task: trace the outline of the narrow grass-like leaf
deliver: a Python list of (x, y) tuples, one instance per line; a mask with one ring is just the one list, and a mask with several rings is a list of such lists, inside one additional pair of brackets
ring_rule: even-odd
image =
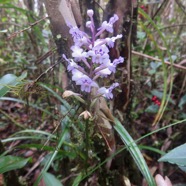
[(13, 4), (6, 2), (8, 3), (3, 3), (5, 4), (0, 6), (1, 10), (3, 7), (4, 9), (7, 8), (14, 9), (24, 14), (29, 13), (31, 12), (32, 14), (32, 12), (25, 9), (23, 9), (13, 5)]
[(169, 88), (170, 86), (168, 93), (168, 97), (167, 95), (168, 85), (167, 80), (168, 76), (168, 72), (166, 67), (164, 57), (162, 52), (159, 47), (157, 42), (152, 36), (151, 32), (143, 23), (142, 21), (141, 24), (143, 28), (146, 32), (148, 36), (151, 36), (149, 37), (153, 39), (152, 40), (162, 61), (163, 75), (164, 84), (163, 87), (163, 96), (162, 98), (160, 107), (153, 123), (153, 125), (154, 125), (159, 122), (162, 117), (168, 103), (170, 98), (173, 86), (173, 80), (174, 76), (173, 75), (174, 71), (173, 66), (173, 62), (170, 51), (169, 52), (168, 46), (166, 40), (166, 39), (163, 34), (160, 30), (156, 24), (144, 10), (140, 8), (138, 8), (139, 13), (145, 18), (149, 21), (149, 22), (154, 28), (156, 30), (163, 42), (165, 47), (167, 48), (167, 53), (170, 59), (171, 64), (170, 77), (170, 83)]
[(79, 175), (78, 173), (78, 175), (74, 180), (72, 186), (78, 186), (82, 179), (83, 175), (81, 172)]
[(58, 153), (58, 152), (65, 140), (66, 134), (67, 132), (68, 134), (67, 126), (65, 126), (63, 130), (59, 139), (59, 141), (55, 150), (48, 161), (46, 163), (38, 178), (34, 184), (34, 186), (37, 186), (38, 185), (40, 181), (43, 176), (43, 173), (46, 173), (51, 165), (55, 158)]
[(42, 136), (19, 136), (17, 137), (12, 137), (1, 140), (2, 143), (10, 142), (11, 141), (22, 140), (33, 139), (34, 140), (43, 139), (41, 140), (46, 139)]
[(11, 136), (14, 136), (18, 134), (25, 133), (32, 133), (38, 135), (38, 134), (48, 136), (50, 138), (56, 139), (57, 137), (54, 135), (44, 131), (39, 130), (27, 129), (28, 130), (23, 130), (15, 133)]
[(121, 138), (124, 143), (127, 147), (136, 164), (149, 185), (152, 186), (156, 186), (156, 184), (153, 177), (152, 176), (144, 159), (138, 147), (135, 142), (130, 135), (122, 125), (117, 119), (115, 119), (115, 123), (114, 127), (117, 132)]
[(156, 148), (148, 146), (138, 145), (139, 148), (142, 149), (151, 151), (157, 153), (161, 155), (165, 155), (165, 152), (162, 151)]
[(59, 95), (49, 87), (47, 85), (40, 83), (39, 84), (39, 85), (47, 90), (55, 97), (69, 110), (71, 109), (71, 107), (66, 100), (62, 99), (60, 95)]

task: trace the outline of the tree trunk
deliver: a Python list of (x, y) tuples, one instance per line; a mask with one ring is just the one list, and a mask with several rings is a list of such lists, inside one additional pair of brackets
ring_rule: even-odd
[[(69, 33), (69, 29), (65, 21), (65, 17), (62, 15), (61, 11), (65, 11), (66, 10), (61, 10), (60, 12), (60, 3), (63, 1), (55, 0), (45, 0), (45, 4), (47, 12), (49, 16), (51, 24), (51, 29), (55, 43), (56, 43), (58, 51), (58, 55), (59, 53), (60, 57), (63, 53), (67, 55), (67, 56), (70, 55), (70, 51), (69, 48), (71, 44), (71, 41)], [(74, 25), (75, 21), (72, 17), (73, 22), (70, 23)], [(71, 19), (70, 17), (69, 22)]]
[[(70, 52), (70, 48), (72, 44), (72, 40), (70, 35), (69, 32), (69, 28), (67, 25), (68, 22), (74, 26), (78, 25), (81, 26), (81, 18), (80, 11), (76, 5), (69, 3), (72, 1), (60, 0), (45, 0), (45, 5), (51, 24), (51, 29), (55, 43), (56, 43), (57, 49), (59, 56), (59, 60), (62, 60), (62, 66), (63, 64), (66, 69), (67, 64), (65, 60), (64, 61), (61, 54), (65, 54), (68, 58), (69, 57), (71, 56)], [(63, 89), (64, 89), (70, 86), (73, 86), (69, 82), (68, 73), (67, 75), (65, 71), (63, 71), (61, 75), (58, 75), (64, 80), (61, 85)], [(75, 17), (72, 11), (73, 9), (74, 11), (74, 6), (76, 8), (75, 15)], [(74, 3), (76, 2), (75, 0)]]

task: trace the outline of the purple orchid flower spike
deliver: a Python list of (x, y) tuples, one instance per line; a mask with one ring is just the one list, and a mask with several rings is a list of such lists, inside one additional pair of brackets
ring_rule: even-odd
[(90, 21), (87, 21), (86, 25), (91, 31), (92, 35), (89, 36), (78, 28), (68, 24), (69, 28), (70, 28), (69, 32), (73, 38), (74, 44), (71, 48), (72, 52), (72, 59), (68, 59), (63, 53), (63, 57), (68, 63), (67, 70), (72, 73), (72, 79), (75, 83), (81, 87), (81, 91), (89, 93), (91, 92), (92, 88), (97, 87), (97, 95), (100, 95), (108, 99), (112, 99), (113, 95), (112, 91), (120, 84), (114, 82), (109, 88), (101, 87), (96, 82), (98, 78), (106, 78), (110, 75), (116, 72), (117, 65), (124, 62), (124, 58), (120, 57), (111, 61), (109, 54), (109, 48), (113, 48), (116, 40), (121, 38), (123, 35), (112, 36), (114, 37), (101, 38), (103, 39), (98, 38), (102, 32), (106, 31), (113, 34), (113, 26), (115, 22), (119, 19), (116, 14), (112, 17), (111, 17), (109, 21), (104, 21), (101, 26), (101, 27), (96, 30), (94, 23), (94, 19), (93, 18), (94, 14), (93, 10), (88, 10), (86, 14), (90, 17)]

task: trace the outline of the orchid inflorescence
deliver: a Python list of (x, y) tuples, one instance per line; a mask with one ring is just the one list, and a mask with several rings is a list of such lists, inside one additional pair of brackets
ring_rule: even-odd
[(117, 83), (113, 83), (109, 88), (103, 87), (99, 87), (96, 81), (99, 78), (105, 78), (112, 74), (116, 72), (117, 65), (124, 62), (124, 58), (122, 57), (115, 59), (111, 62), (109, 55), (109, 48), (113, 48), (116, 40), (122, 37), (122, 35), (118, 35), (114, 37), (101, 38), (100, 40), (99, 36), (105, 31), (113, 34), (113, 24), (119, 19), (116, 14), (110, 18), (109, 22), (105, 21), (102, 23), (101, 27), (96, 30), (94, 24), (93, 14), (94, 14), (93, 10), (88, 10), (87, 13), (91, 20), (86, 22), (86, 27), (90, 28), (93, 37), (90, 37), (84, 32), (80, 30), (77, 26), (73, 26), (69, 23), (68, 25), (70, 29), (69, 32), (72, 36), (74, 43), (75, 44), (71, 47), (73, 59), (68, 59), (63, 53), (63, 57), (68, 63), (67, 70), (72, 73), (72, 79), (76, 84), (81, 86), (81, 91), (85, 92), (90, 93), (92, 88), (95, 87), (97, 88), (97, 95), (101, 95), (109, 99), (113, 98), (112, 90), (120, 85)]

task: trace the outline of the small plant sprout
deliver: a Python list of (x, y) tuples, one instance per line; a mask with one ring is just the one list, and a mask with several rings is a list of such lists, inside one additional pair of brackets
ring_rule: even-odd
[(120, 84), (118, 83), (113, 83), (110, 87), (106, 88), (101, 86), (97, 83), (99, 78), (101, 79), (106, 78), (112, 74), (116, 73), (116, 69), (117, 65), (124, 62), (124, 58), (120, 57), (117, 59), (111, 60), (109, 54), (109, 48), (113, 48), (116, 40), (121, 38), (123, 35), (118, 35), (114, 37), (100, 38), (98, 37), (105, 31), (113, 34), (113, 24), (119, 19), (116, 14), (110, 18), (109, 22), (105, 21), (102, 23), (101, 27), (97, 29), (95, 28), (93, 16), (94, 14), (93, 10), (88, 10), (86, 14), (90, 17), (90, 21), (87, 21), (86, 25), (91, 31), (91, 37), (77, 27), (70, 24), (68, 24), (69, 28), (70, 28), (69, 32), (73, 38), (74, 44), (71, 48), (72, 52), (72, 59), (68, 59), (64, 53), (63, 57), (68, 63), (67, 70), (72, 73), (72, 79), (76, 84), (80, 86), (82, 92), (90, 93), (93, 87), (97, 89), (96, 95), (102, 96), (108, 99), (112, 99), (113, 97), (112, 91)]

